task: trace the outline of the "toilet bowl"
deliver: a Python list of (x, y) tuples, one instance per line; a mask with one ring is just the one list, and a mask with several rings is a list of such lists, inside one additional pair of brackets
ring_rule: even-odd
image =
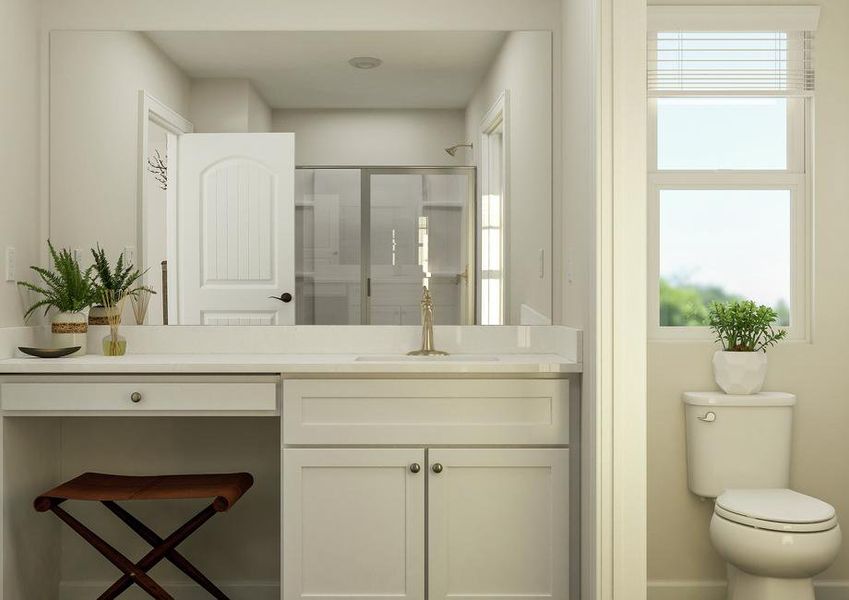
[(728, 600), (814, 600), (812, 577), (826, 569), (835, 560), (841, 544), (842, 535), (833, 507), (822, 501), (788, 489), (743, 489), (726, 491), (717, 498), (710, 528), (710, 537), (715, 549), (728, 562)]

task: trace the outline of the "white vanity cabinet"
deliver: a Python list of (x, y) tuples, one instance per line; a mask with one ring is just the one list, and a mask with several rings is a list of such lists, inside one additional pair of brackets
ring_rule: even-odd
[[(3, 458), (0, 536), (4, 572), (0, 600), (91, 598), (102, 592), (114, 569), (51, 518), (32, 509), (32, 498), (69, 477), (87, 471), (122, 474), (252, 472), (255, 484), (238, 505), (203, 532), (204, 542), (186, 549), (230, 597), (299, 600), (568, 600), (577, 599), (576, 549), (577, 445), (577, 379), (546, 375), (395, 372), (375, 373), (273, 372), (267, 366), (257, 373), (55, 373), (0, 375), (0, 450)], [(111, 531), (115, 517), (95, 506), (72, 503), (95, 531)], [(171, 508), (138, 506), (156, 529), (168, 530)], [(114, 539), (125, 548), (140, 543), (132, 532), (122, 530)], [(35, 567), (47, 561), (53, 566), (47, 576)], [(186, 584), (164, 579), (166, 589)]]
[[(569, 517), (568, 381), (564, 380), (285, 380), (283, 396), (283, 600), (340, 599), (516, 600), (569, 599)], [(408, 441), (398, 438), (399, 427)]]
[(452, 449), (429, 450), (428, 493), (428, 600), (468, 600), (497, 599), (526, 600), (547, 598), (565, 600), (569, 592), (569, 465), (568, 448), (531, 449), (517, 448)]
[(284, 453), (283, 566), (284, 598), (338, 599), (389, 598), (420, 600), (424, 599), (425, 543), (425, 453), (424, 449), (339, 448), (335, 449), (286, 449)]

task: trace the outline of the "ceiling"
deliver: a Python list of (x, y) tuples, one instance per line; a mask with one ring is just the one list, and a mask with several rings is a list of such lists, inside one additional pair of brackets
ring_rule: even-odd
[[(424, 108), (457, 109), (465, 107), (504, 42), (506, 32), (147, 32), (148, 37), (191, 78), (249, 78), (272, 108)], [(356, 69), (348, 64), (349, 58), (372, 55), (383, 60), (382, 66), (369, 70)]]

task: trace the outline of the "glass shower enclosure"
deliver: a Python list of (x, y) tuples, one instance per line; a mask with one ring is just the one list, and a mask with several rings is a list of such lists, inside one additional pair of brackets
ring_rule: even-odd
[(303, 167), (296, 170), (296, 324), (341, 324), (414, 325), (420, 324), (420, 303), (423, 285), (429, 287), (434, 300), (435, 323), (449, 325), (474, 324), (476, 312), (475, 168), (471, 167), (316, 168)]

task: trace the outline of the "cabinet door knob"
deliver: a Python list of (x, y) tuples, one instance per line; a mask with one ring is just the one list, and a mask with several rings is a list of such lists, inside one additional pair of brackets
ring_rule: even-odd
[(133, 403), (139, 403), (142, 399), (142, 395), (138, 392), (133, 392), (130, 397), (130, 398)]
[(432, 471), (437, 474), (441, 473), (443, 470), (443, 465), (440, 463), (436, 463), (432, 465)]
[(421, 468), (421, 466), (417, 463), (412, 463), (409, 468), (411, 472), (415, 474), (420, 472)]

